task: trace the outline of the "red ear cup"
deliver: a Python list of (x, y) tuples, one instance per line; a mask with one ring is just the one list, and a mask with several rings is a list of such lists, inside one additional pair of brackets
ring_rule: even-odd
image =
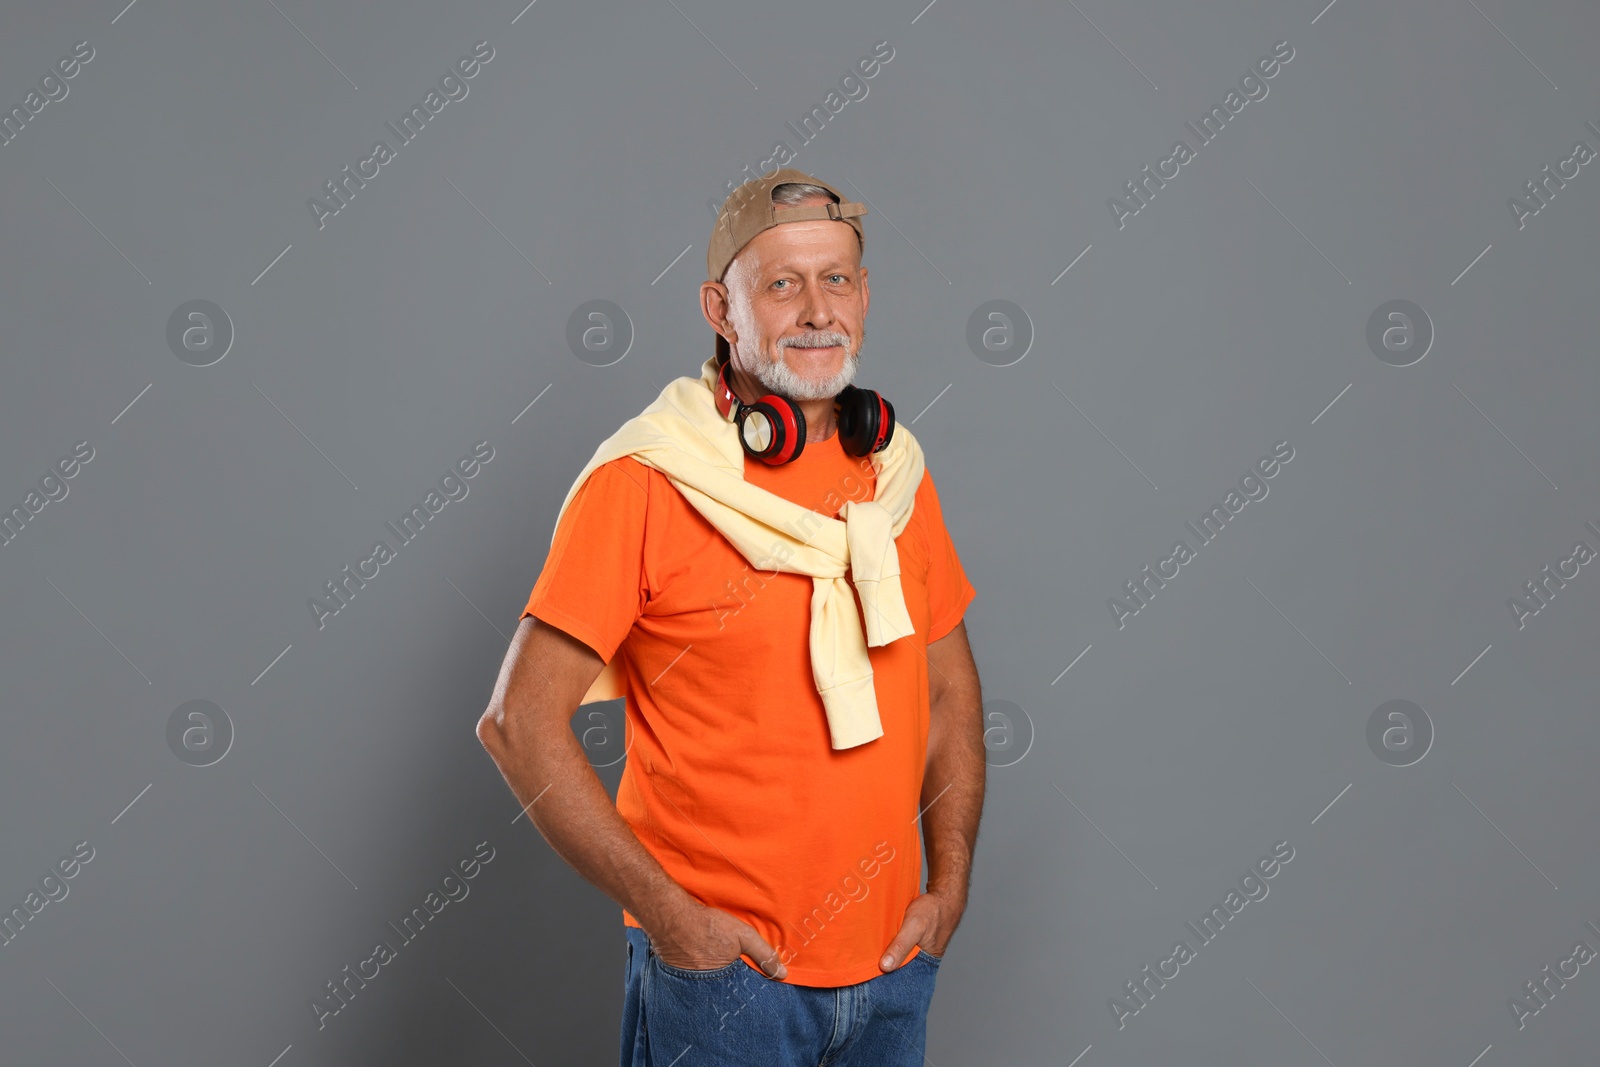
[(892, 437), (895, 421), (893, 406), (875, 391), (848, 386), (836, 397), (837, 405), (838, 430), (844, 450), (850, 455), (863, 456), (882, 450)]
[(741, 404), (735, 418), (739, 431), (741, 444), (746, 454), (769, 465), (779, 465), (800, 457), (807, 437), (803, 410), (786, 399), (769, 393), (748, 406)]
[(878, 396), (878, 400), (882, 407), (884, 417), (880, 419), (878, 434), (871, 452), (883, 451), (892, 438), (896, 424), (895, 412), (892, 403), (882, 396)]
[(806, 424), (803, 411), (787, 399), (773, 394), (766, 394), (752, 404), (745, 405), (728, 385), (727, 377), (729, 364), (725, 363), (719, 371), (715, 396), (718, 411), (726, 418), (731, 417), (738, 429), (741, 446), (746, 454), (769, 465), (779, 465), (795, 459), (802, 453), (806, 438)]

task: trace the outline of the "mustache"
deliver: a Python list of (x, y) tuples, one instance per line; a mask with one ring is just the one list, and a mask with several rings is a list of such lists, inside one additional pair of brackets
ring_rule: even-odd
[(793, 347), (826, 347), (835, 346), (848, 348), (850, 344), (850, 339), (846, 334), (835, 332), (828, 332), (797, 337), (788, 337), (780, 338), (778, 342), (778, 348)]

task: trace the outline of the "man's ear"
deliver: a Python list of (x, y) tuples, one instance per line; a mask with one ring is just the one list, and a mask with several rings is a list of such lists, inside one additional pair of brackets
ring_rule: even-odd
[(726, 338), (731, 326), (727, 318), (730, 307), (727, 288), (724, 283), (708, 280), (702, 284), (700, 293), (703, 314), (712, 329)]

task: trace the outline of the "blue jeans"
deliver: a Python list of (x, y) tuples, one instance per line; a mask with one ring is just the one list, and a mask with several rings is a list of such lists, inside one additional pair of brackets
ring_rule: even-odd
[(643, 930), (626, 925), (627, 957), (620, 1054), (620, 1067), (718, 1067), (758, 1063), (783, 1067), (923, 1067), (927, 1013), (934, 989), (940, 960), (923, 951), (894, 970), (854, 985), (828, 988), (801, 986), (770, 979), (740, 959), (713, 970), (686, 970), (660, 961)]

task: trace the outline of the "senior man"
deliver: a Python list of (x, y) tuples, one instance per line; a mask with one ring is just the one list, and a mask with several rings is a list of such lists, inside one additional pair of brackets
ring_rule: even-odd
[[(715, 354), (602, 443), (563, 501), (549, 552), (513, 638), (477, 734), (541, 834), (565, 861), (622, 907), (626, 945), (621, 1067), (741, 1064), (922, 1065), (927, 1011), (941, 958), (964, 912), (985, 784), (981, 691), (962, 616), (975, 594), (947, 532), (920, 447), (884, 397), (854, 385), (869, 302), (861, 206), (801, 171), (783, 167), (734, 189), (713, 228), (700, 307), (717, 335)], [(614, 807), (570, 725), (581, 704), (625, 696), (627, 759)], [(920, 890), (924, 844), (929, 878)]]

